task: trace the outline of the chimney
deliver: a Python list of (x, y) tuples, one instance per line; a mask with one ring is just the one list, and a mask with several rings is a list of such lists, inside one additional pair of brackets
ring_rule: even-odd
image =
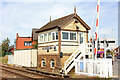
[(74, 12), (76, 15), (76, 6), (74, 6)]
[(17, 40), (19, 36), (17, 32), (16, 38)]

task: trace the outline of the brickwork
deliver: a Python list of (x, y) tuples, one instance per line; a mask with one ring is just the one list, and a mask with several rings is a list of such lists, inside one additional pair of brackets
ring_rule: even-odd
[[(24, 49), (33, 48), (32, 44), (33, 45), (37, 43), (35, 42), (38, 40), (34, 39), (33, 38), (33, 37), (37, 37), (37, 35), (35, 35), (31, 37), (19, 37), (18, 33), (17, 32), (16, 39), (16, 49)], [(29, 45), (25, 45), (25, 42), (28, 42)]]
[[(43, 54), (45, 55), (38, 55), (37, 64), (38, 68), (43, 69), (41, 70), (52, 71), (54, 69), (59, 69), (60, 65), (60, 56), (57, 54), (51, 55), (45, 54), (47, 55)], [(50, 65), (52, 64), (51, 63), (50, 61), (53, 59), (55, 62), (55, 67), (53, 68), (52, 69)], [(45, 61), (45, 65), (46, 66), (42, 67), (42, 59), (46, 60)]]
[(21, 49), (34, 48), (31, 46), (25, 46), (24, 43), (26, 41), (32, 41), (32, 38), (30, 37), (18, 37), (16, 40), (16, 49)]
[(61, 61), (62, 67), (64, 67), (65, 61), (71, 56), (69, 55), (64, 55), (62, 59), (61, 57)]

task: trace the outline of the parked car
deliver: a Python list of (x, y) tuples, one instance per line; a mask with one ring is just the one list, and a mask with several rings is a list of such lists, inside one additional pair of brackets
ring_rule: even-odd
[(112, 55), (107, 55), (106, 58), (112, 58)]
[(118, 54), (117, 59), (120, 59), (120, 55), (119, 56)]

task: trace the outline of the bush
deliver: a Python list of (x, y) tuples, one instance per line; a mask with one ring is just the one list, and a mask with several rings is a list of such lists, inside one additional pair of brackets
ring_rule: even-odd
[(1, 57), (1, 63), (3, 64), (7, 64), (8, 60), (8, 55), (7, 55), (3, 57)]

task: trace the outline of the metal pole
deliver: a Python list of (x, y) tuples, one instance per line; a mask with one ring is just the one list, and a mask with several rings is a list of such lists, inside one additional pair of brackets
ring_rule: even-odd
[(92, 35), (92, 51), (93, 55), (92, 53), (92, 59), (94, 59), (94, 39)]
[(104, 38), (104, 57), (106, 60), (106, 40)]
[(97, 53), (98, 45), (97, 47), (98, 42), (97, 37), (98, 39), (98, 26), (99, 14), (100, 1), (101, 0), (97, 0), (97, 14), (96, 27), (95, 40), (95, 60), (97, 57)]

